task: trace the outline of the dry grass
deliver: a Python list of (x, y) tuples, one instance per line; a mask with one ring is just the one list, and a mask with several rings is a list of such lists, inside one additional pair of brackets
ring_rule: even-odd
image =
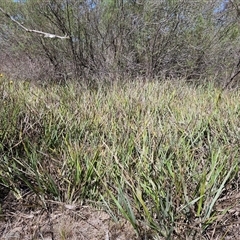
[[(33, 209), (40, 208), (51, 214), (49, 201), (85, 206), (90, 201), (95, 207), (106, 211), (114, 223), (124, 218), (130, 224), (138, 238), (149, 239), (221, 239), (234, 232), (226, 230), (230, 228), (224, 226), (238, 224), (239, 218), (237, 214), (239, 208), (238, 193), (239, 186), (238, 173), (239, 169), (240, 121), (240, 91), (224, 91), (219, 99), (220, 90), (210, 85), (196, 87), (188, 85), (182, 81), (160, 83), (156, 82), (135, 82), (115, 83), (110, 86), (99, 86), (93, 90), (74, 83), (64, 86), (51, 85), (43, 87), (27, 82), (11, 82), (1, 77), (0, 90), (0, 112), (1, 116), (0, 143), (1, 164), (0, 173), (0, 181), (3, 215), (6, 216), (8, 205), (6, 201), (9, 188), (17, 200), (29, 202), (28, 196), (34, 193)], [(74, 223), (63, 218), (63, 223), (56, 224), (63, 236), (71, 234), (74, 240), (76, 230), (68, 232), (65, 227), (65, 222), (70, 222), (74, 229)], [(98, 239), (107, 239), (105, 228), (104, 237), (97, 236)], [(91, 216), (97, 216), (93, 211)], [(57, 222), (52, 221), (53, 226)], [(221, 233), (220, 229), (226, 229)]]

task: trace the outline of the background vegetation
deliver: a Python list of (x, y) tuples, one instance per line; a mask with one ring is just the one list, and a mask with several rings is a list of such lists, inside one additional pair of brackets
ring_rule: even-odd
[(190, 80), (200, 80), (210, 76), (215, 78), (216, 82), (224, 82), (238, 70), (239, 52), (239, 13), (238, 0), (226, 1), (221, 0), (211, 1), (188, 1), (168, 0), (164, 1), (152, 0), (147, 1), (99, 0), (94, 1), (62, 0), (53, 0), (47, 1), (33, 0), (13, 2), (14, 1), (0, 1), (0, 6), (6, 10), (15, 19), (28, 28), (61, 35), (67, 34), (70, 38), (65, 40), (44, 38), (40, 35), (26, 32), (17, 25), (2, 15), (0, 26), (0, 36), (1, 46), (0, 57), (5, 60), (0, 64), (0, 69), (12, 77), (47, 80), (62, 81), (69, 79), (94, 81), (113, 80), (117, 78), (134, 77), (138, 76), (167, 78), (184, 77)]

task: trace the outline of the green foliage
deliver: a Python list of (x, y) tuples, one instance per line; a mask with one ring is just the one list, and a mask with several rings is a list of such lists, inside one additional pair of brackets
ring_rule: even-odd
[[(44, 76), (45, 78), (51, 78), (65, 81), (70, 78), (77, 79), (101, 79), (112, 76), (113, 80), (117, 77), (142, 76), (160, 76), (165, 78), (184, 77), (194, 80), (214, 76), (220, 81), (225, 80), (226, 74), (231, 75), (238, 62), (237, 50), (239, 43), (239, 34), (237, 10), (231, 4), (222, 11), (218, 11), (221, 1), (211, 2), (207, 1), (189, 2), (175, 0), (167, 1), (131, 1), (113, 0), (97, 1), (93, 6), (87, 1), (77, 0), (61, 1), (53, 0), (49, 1), (29, 0), (25, 3), (0, 2), (0, 6), (4, 8), (17, 20), (27, 28), (38, 30), (63, 36), (68, 35), (69, 39), (62, 40), (58, 39), (48, 39), (38, 34), (26, 32), (16, 24), (3, 17), (5, 23), (0, 26), (0, 38), (3, 38), (3, 52), (17, 56), (26, 56), (33, 65), (37, 63), (41, 66), (43, 62), (50, 68), (50, 72), (53, 76)], [(39, 73), (41, 80), (46, 72)]]
[[(42, 87), (24, 82), (12, 82), (1, 77), (0, 90), (0, 111), (1, 115), (0, 148), (0, 186), (6, 188), (10, 188), (17, 198), (22, 198), (27, 191), (32, 191), (45, 203), (45, 199), (69, 202), (81, 202), (89, 201), (100, 202), (116, 221), (122, 216), (131, 223), (139, 236), (162, 236), (165, 240), (180, 236), (188, 237), (195, 236), (200, 239), (206, 229), (217, 220), (218, 213), (216, 206), (222, 197), (234, 188), (239, 170), (239, 91), (223, 92), (217, 105), (219, 90), (210, 85), (203, 87), (194, 87), (181, 83), (137, 82), (115, 83), (109, 87), (100, 85), (98, 90), (86, 89), (75, 83), (64, 86), (55, 85)], [(220, 214), (227, 213), (224, 208)]]

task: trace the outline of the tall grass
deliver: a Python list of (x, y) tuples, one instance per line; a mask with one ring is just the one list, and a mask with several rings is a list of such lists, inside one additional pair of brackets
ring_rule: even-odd
[(28, 191), (34, 192), (43, 202), (47, 199), (68, 202), (90, 201), (100, 202), (116, 221), (120, 217), (126, 218), (132, 225), (139, 236), (143, 236), (147, 239), (172, 239), (201, 238), (206, 230), (217, 218), (215, 206), (219, 199), (235, 186), (239, 166), (240, 124), (240, 91), (223, 92), (218, 102), (219, 90), (211, 85), (200, 87), (189, 86), (182, 82), (163, 83), (155, 82), (138, 82), (116, 83), (111, 86), (101, 86), (94, 90), (84, 88), (74, 82), (64, 86), (51, 85), (43, 87), (22, 81), (11, 83), (2, 78), (0, 85), (0, 186), (11, 189), (18, 198)]

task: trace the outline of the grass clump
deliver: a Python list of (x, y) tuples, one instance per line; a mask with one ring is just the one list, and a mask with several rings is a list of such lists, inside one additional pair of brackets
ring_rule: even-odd
[(195, 87), (182, 83), (137, 82), (117, 83), (110, 87), (102, 86), (96, 90), (85, 89), (75, 83), (64, 86), (53, 86), (42, 87), (24, 82), (15, 82), (11, 84), (1, 79), (0, 92), (1, 96), (0, 103), (1, 124), (0, 137), (0, 182), (1, 188), (11, 189), (19, 198), (28, 191), (33, 191), (44, 203), (46, 199), (67, 202), (91, 201), (100, 202), (116, 221), (121, 215), (130, 222), (139, 236), (151, 239), (181, 239), (202, 237), (209, 226), (218, 220), (216, 205), (221, 198), (236, 190), (239, 163), (240, 125), (240, 91), (223, 92), (218, 102), (219, 90), (210, 85), (203, 87)]

